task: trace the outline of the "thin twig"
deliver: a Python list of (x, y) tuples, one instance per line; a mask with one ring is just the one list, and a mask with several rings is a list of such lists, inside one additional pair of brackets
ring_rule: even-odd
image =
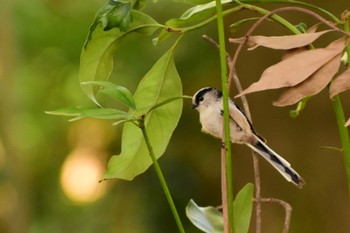
[[(215, 40), (208, 36), (204, 34), (202, 37), (202, 38), (206, 40), (216, 48), (219, 49), (219, 45)], [(226, 58), (228, 67), (231, 61), (231, 57), (229, 53), (227, 51), (226, 54)]]
[[(224, 208), (226, 202), (227, 204), (228, 200), (227, 191), (225, 191), (223, 190), (227, 190), (227, 186), (226, 171), (226, 157), (224, 153), (221, 153), (221, 187), (223, 191), (222, 191), (222, 206), (221, 204), (223, 214), (224, 222), (224, 233), (229, 232), (229, 225), (228, 212), (228, 208)], [(222, 149), (224, 149), (223, 147)]]
[[(255, 192), (255, 198), (259, 199), (260, 201), (261, 197), (261, 186), (260, 177), (259, 162), (257, 154), (253, 151), (252, 150), (253, 166), (254, 170)], [(256, 203), (256, 233), (261, 233), (261, 223), (262, 225), (261, 213), (262, 211), (261, 204), (258, 200)], [(230, 71), (229, 76), (230, 80), (234, 80), (238, 93), (242, 92), (243, 90), (238, 77), (235, 69), (231, 70), (231, 65), (230, 67)], [(241, 99), (242, 102), (244, 111), (247, 117), (252, 124), (252, 119), (247, 98), (243, 95)], [(232, 62), (232, 60), (229, 61)]]
[(284, 207), (285, 211), (285, 216), (284, 227), (282, 233), (288, 233), (290, 224), (292, 208), (290, 204), (282, 200), (274, 198), (262, 198), (258, 200), (256, 199), (253, 200), (258, 203), (262, 202), (271, 203), (275, 203), (280, 205)]

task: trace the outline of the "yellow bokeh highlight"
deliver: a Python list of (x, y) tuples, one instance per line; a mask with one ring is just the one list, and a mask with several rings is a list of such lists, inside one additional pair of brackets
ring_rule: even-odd
[(104, 171), (104, 167), (99, 159), (102, 156), (92, 150), (79, 148), (72, 151), (68, 156), (62, 167), (60, 179), (61, 186), (65, 194), (71, 201), (82, 204), (86, 203), (86, 204), (94, 202), (100, 198), (105, 194), (106, 190), (106, 186), (105, 182), (99, 183)]

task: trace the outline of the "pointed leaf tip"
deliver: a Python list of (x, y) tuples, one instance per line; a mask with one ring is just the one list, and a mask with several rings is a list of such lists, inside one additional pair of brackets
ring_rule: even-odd
[(331, 82), (329, 90), (330, 96), (330, 98), (332, 98), (336, 95), (340, 93), (350, 89), (350, 68), (349, 68), (341, 74), (335, 79)]
[(350, 124), (350, 118), (349, 118), (345, 125), (347, 128)]

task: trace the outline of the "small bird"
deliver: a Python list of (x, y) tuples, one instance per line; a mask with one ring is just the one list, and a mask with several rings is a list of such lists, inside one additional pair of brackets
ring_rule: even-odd
[[(291, 182), (301, 189), (304, 184), (304, 179), (292, 168), (288, 162), (267, 146), (263, 140), (255, 131), (251, 123), (245, 115), (233, 101), (229, 98), (230, 131), (230, 139), (232, 143), (245, 144), (263, 157), (275, 168), (280, 172), (287, 181)], [(223, 114), (223, 95), (221, 91), (215, 88), (209, 87), (205, 87), (195, 93), (192, 99), (192, 108), (198, 110), (200, 117), (200, 122), (202, 126), (202, 131), (214, 136), (214, 137), (222, 139), (223, 131), (223, 123), (224, 119)]]

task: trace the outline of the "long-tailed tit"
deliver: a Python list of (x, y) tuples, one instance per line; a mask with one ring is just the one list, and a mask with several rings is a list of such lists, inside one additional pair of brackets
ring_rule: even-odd
[[(261, 138), (256, 133), (251, 123), (245, 115), (231, 99), (229, 101), (230, 129), (230, 138), (232, 143), (245, 144), (258, 153), (263, 157), (284, 176), (286, 180), (293, 183), (300, 188), (303, 186), (304, 182), (303, 178), (292, 168), (288, 162), (267, 146)], [(192, 99), (192, 108), (198, 110), (200, 115), (200, 120), (203, 132), (213, 135), (214, 137), (221, 138), (223, 134), (223, 103), (222, 92), (217, 89), (209, 87), (205, 87), (196, 92)]]

